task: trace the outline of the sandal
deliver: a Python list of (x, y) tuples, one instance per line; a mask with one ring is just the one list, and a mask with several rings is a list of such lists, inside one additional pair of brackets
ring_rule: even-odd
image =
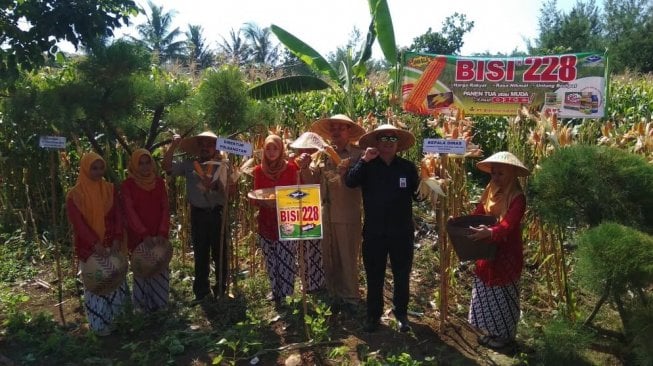
[(512, 340), (510, 339), (498, 337), (491, 337), (485, 345), (490, 348), (493, 349), (502, 349), (512, 344)]
[(490, 341), (492, 340), (492, 336), (488, 335), (479, 335), (477, 339), (479, 345), (486, 346), (487, 346)]

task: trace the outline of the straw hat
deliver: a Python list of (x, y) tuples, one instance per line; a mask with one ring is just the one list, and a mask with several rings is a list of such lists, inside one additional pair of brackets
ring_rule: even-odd
[(329, 126), (331, 121), (337, 122), (344, 123), (350, 126), (349, 139), (351, 143), (359, 139), (366, 132), (363, 128), (351, 120), (350, 118), (343, 114), (337, 114), (327, 118), (325, 118), (318, 120), (311, 125), (311, 130), (319, 135), (324, 138), (329, 139), (331, 135), (329, 131)]
[(313, 149), (322, 150), (328, 145), (317, 133), (313, 132), (305, 132), (292, 142), (289, 146), (294, 149)]
[(131, 263), (132, 270), (134, 274), (140, 277), (145, 278), (151, 277), (167, 267), (172, 257), (172, 247), (168, 240), (156, 240), (155, 244), (151, 247), (149, 247), (143, 243), (140, 243), (134, 250), (132, 254)]
[(217, 141), (217, 135), (210, 131), (205, 131), (193, 137), (183, 139), (180, 145), (180, 149), (185, 152), (192, 155), (199, 156), (200, 150), (198, 143), (198, 139), (203, 138), (211, 138)]
[(117, 289), (122, 284), (126, 277), (127, 269), (127, 260), (121, 253), (112, 253), (109, 257), (101, 257), (96, 254), (92, 254), (86, 261), (80, 263), (82, 282), (87, 290), (97, 295), (105, 295), (110, 293)]
[(506, 151), (501, 151), (503, 152), (498, 152), (487, 158), (477, 163), (476, 167), (480, 170), (487, 173), (491, 173), (491, 164), (500, 164), (509, 165), (513, 166), (517, 168), (517, 176), (526, 176), (530, 174), (530, 172), (516, 156), (511, 153)]
[(374, 130), (363, 135), (359, 140), (359, 145), (361, 149), (365, 149), (368, 147), (377, 147), (377, 137), (381, 134), (393, 134), (399, 137), (399, 141), (397, 143), (397, 152), (406, 150), (412, 146), (415, 142), (415, 138), (413, 134), (406, 130), (400, 129), (390, 124), (384, 124), (379, 126)]

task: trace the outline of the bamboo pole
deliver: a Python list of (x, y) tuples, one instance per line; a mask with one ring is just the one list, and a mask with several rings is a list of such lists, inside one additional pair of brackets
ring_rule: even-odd
[(57, 292), (59, 313), (63, 326), (66, 326), (66, 323), (63, 310), (63, 279), (60, 261), (60, 247), (57, 235), (57, 226), (56, 211), (57, 203), (55, 182), (56, 176), (56, 157), (57, 153), (55, 149), (50, 152), (51, 201), (52, 229), (52, 236), (55, 248), (55, 262), (58, 281)]

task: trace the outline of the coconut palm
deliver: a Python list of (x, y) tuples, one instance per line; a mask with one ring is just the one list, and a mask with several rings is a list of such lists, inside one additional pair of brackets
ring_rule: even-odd
[(251, 50), (251, 59), (254, 63), (265, 64), (272, 66), (276, 65), (279, 58), (278, 47), (273, 45), (270, 38), (271, 32), (269, 27), (261, 28), (254, 23), (249, 23), (245, 24), (242, 30)]
[(198, 69), (203, 69), (207, 68), (213, 64), (214, 60), (213, 52), (207, 48), (203, 34), (203, 27), (199, 25), (193, 25), (189, 24), (186, 34), (187, 40), (187, 47), (189, 51), (191, 60), (195, 63)]
[(243, 65), (249, 61), (252, 51), (248, 45), (241, 36), (240, 31), (236, 31), (232, 29), (229, 31), (230, 41), (227, 41), (223, 36), (222, 38), (223, 42), (218, 45), (221, 50), (223, 55), (222, 56), (226, 58), (229, 63), (236, 65)]
[(148, 0), (149, 14), (143, 7), (139, 10), (146, 15), (147, 19), (146, 23), (138, 25), (137, 29), (141, 38), (139, 41), (147, 48), (158, 56), (161, 64), (170, 61), (183, 58), (186, 47), (186, 42), (176, 39), (183, 34), (178, 27), (170, 31), (175, 11), (165, 12), (162, 6), (157, 6)]

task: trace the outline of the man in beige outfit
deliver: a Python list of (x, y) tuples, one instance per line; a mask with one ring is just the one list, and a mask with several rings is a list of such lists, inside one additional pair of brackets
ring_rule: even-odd
[(351, 312), (355, 312), (360, 299), (358, 278), (359, 274), (358, 264), (362, 237), (361, 210), (362, 201), (360, 188), (348, 188), (344, 182), (344, 176), (349, 166), (354, 164), (360, 157), (363, 151), (352, 145), (366, 131), (345, 115), (339, 114), (329, 118), (321, 119), (313, 123), (311, 130), (330, 142), (341, 161), (337, 163), (333, 158), (325, 154), (324, 160), (320, 159), (312, 164), (310, 155), (302, 154), (297, 161), (299, 165), (303, 183), (320, 183), (323, 203), (323, 231), (322, 250), (327, 291), (334, 298), (336, 307), (342, 307)]

